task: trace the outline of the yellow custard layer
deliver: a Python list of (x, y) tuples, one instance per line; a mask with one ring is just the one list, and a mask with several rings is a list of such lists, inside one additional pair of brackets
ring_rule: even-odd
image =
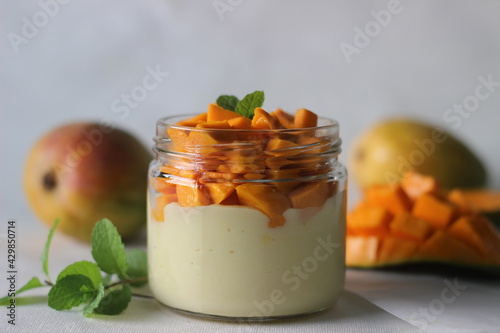
[(171, 307), (198, 313), (232, 317), (286, 316), (317, 311), (333, 304), (344, 284), (345, 240), (345, 192), (338, 192), (319, 208), (289, 209), (283, 213), (287, 223), (277, 228), (270, 228), (268, 224), (269, 218), (258, 210), (243, 206), (229, 206), (215, 205), (192, 207), (182, 207), (174, 202), (165, 206), (163, 223), (149, 217), (148, 224), (149, 282), (156, 299)]

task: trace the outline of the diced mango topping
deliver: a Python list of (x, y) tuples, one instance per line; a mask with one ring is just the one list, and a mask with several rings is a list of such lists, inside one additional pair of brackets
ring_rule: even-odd
[(286, 222), (282, 214), (290, 207), (289, 199), (272, 185), (246, 183), (236, 187), (236, 191), (241, 204), (255, 208), (261, 211), (268, 216), (271, 220), (269, 224), (270, 227), (276, 227), (281, 226)]
[(254, 116), (252, 119), (252, 128), (257, 129), (275, 129), (279, 128), (279, 122), (278, 122), (268, 113), (263, 109), (261, 108), (257, 108), (256, 107)]
[(234, 129), (251, 129), (252, 127), (252, 123), (250, 119), (245, 117), (236, 117), (238, 118), (233, 118), (228, 120), (229, 125)]
[(294, 124), (294, 116), (291, 115), (287, 113), (281, 109), (277, 109), (277, 110), (271, 113), (271, 116), (279, 121), (284, 128), (290, 129), (295, 127)]
[(297, 128), (303, 128), (316, 127), (318, 118), (316, 114), (308, 110), (303, 108), (296, 111), (294, 122), (294, 127)]
[(169, 193), (171, 194), (166, 194), (157, 196), (155, 199), (155, 205), (152, 211), (153, 217), (156, 221), (163, 222), (164, 220), (164, 209), (166, 205), (172, 202), (177, 202), (177, 195), (174, 193)]
[[(286, 223), (283, 213), (290, 208), (302, 209), (310, 207), (321, 207), (327, 199), (335, 194), (338, 187), (330, 181), (324, 180), (306, 181), (301, 178), (321, 175), (328, 171), (328, 157), (320, 155), (329, 149), (330, 139), (326, 137), (317, 137), (314, 131), (307, 130), (318, 126), (318, 116), (307, 109), (299, 109), (294, 116), (280, 109), (270, 113), (259, 107), (255, 107), (251, 119), (214, 103), (208, 106), (207, 112), (181, 121), (176, 124), (187, 128), (170, 127), (167, 131), (173, 150), (194, 155), (170, 162), (160, 168), (163, 174), (151, 181), (153, 188), (162, 195), (157, 197), (153, 215), (156, 220), (163, 220), (163, 206), (174, 201), (184, 207), (192, 207), (210, 205), (241, 205), (257, 209), (269, 217), (269, 227), (279, 227)], [(304, 129), (300, 131), (290, 131), (282, 135), (273, 130), (284, 130), (297, 128)]]
[(235, 190), (235, 186), (231, 183), (209, 183), (205, 185), (207, 187), (211, 197), (213, 203), (218, 204), (219, 204), (229, 197), (234, 191)]
[(203, 113), (193, 117), (179, 122), (177, 125), (181, 126), (194, 127), (195, 127), (199, 124), (207, 121), (207, 113)]
[[(170, 127), (167, 131), (174, 151), (190, 153), (197, 156), (195, 161), (187, 157), (161, 167), (163, 175), (152, 180), (151, 184), (158, 193), (153, 213), (156, 220), (163, 220), (163, 206), (174, 201), (184, 207), (204, 206), (213, 204), (226, 205), (243, 205), (259, 210), (269, 217), (269, 227), (279, 227), (285, 223), (284, 212), (290, 208), (321, 207), (327, 199), (336, 193), (338, 187), (330, 181), (322, 180), (310, 182), (299, 179), (322, 174), (328, 170), (323, 167), (318, 167), (319, 162), (325, 164), (325, 157), (313, 156), (324, 152), (328, 149), (329, 139), (318, 137), (307, 132), (308, 128), (316, 127), (318, 123), (318, 116), (307, 109), (298, 109), (294, 116), (280, 109), (270, 113), (259, 107), (254, 109), (253, 117), (249, 118), (234, 111), (228, 110), (214, 103), (209, 105), (207, 112), (181, 121), (176, 124), (187, 128)], [(259, 130), (293, 129), (305, 129), (281, 136), (272, 132), (264, 133)]]
[(298, 209), (310, 207), (321, 207), (324, 203), (328, 196), (328, 190), (329, 192), (328, 184), (324, 181), (317, 181), (319, 182), (314, 182), (302, 184), (296, 187), (290, 192), (288, 196), (290, 199), (293, 208), (298, 208)]
[(186, 207), (204, 206), (208, 205), (212, 203), (209, 195), (204, 187), (193, 184), (193, 186), (188, 185), (184, 185), (176, 184), (176, 192), (178, 200), (179, 205)]
[(227, 110), (221, 107), (216, 104), (210, 104), (208, 108), (207, 117), (206, 121), (207, 120), (208, 122), (215, 121), (221, 121), (225, 120), (228, 121), (228, 120), (241, 117), (239, 114), (233, 111)]

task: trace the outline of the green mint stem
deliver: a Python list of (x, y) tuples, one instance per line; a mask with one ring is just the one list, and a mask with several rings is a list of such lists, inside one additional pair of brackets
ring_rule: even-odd
[[(127, 283), (142, 282), (149, 280), (146, 278), (136, 278), (134, 279), (126, 279), (115, 282), (104, 287), (106, 288), (103, 289), (108, 289), (112, 287)], [(142, 294), (136, 293), (132, 293), (132, 296), (143, 298), (153, 299), (154, 297), (151, 295)], [(48, 286), (54, 287), (52, 286), (56, 285), (51, 281), (45, 280), (44, 283)]]
[(150, 299), (154, 299), (154, 298), (152, 295), (148, 295), (136, 293), (132, 293), (132, 296), (137, 297)]
[(116, 286), (127, 283), (142, 282), (146, 281), (149, 279), (145, 277), (144, 278), (126, 279), (121, 280), (113, 283), (106, 286), (105, 285), (105, 289), (108, 289), (113, 287)]
[(55, 231), (59, 223), (59, 219), (56, 219), (52, 227), (49, 232), (44, 248), (41, 258), (42, 264), (42, 269), (46, 277), (50, 280), (49, 269), (48, 270), (49, 260), (49, 251), (51, 242)]

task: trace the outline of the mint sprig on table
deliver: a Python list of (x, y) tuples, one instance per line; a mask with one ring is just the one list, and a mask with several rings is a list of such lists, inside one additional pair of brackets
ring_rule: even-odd
[(233, 111), (245, 117), (252, 119), (254, 115), (254, 109), (258, 107), (262, 107), (264, 100), (265, 96), (263, 91), (255, 91), (255, 92), (248, 94), (240, 101), (236, 96), (230, 95), (222, 95), (218, 97), (216, 101), (217, 105), (225, 109)]
[[(59, 273), (55, 283), (51, 281), (48, 268), (49, 248), (55, 230), (58, 224), (57, 219), (50, 231), (41, 257), (42, 263), (42, 269), (46, 278), (43, 283), (38, 277), (34, 277), (20, 289), (16, 291), (16, 296), (22, 292), (36, 288), (50, 286), (51, 288), (48, 294), (48, 305), (57, 310), (64, 310), (79, 306), (84, 306), (83, 313), (86, 317), (92, 314), (116, 315), (124, 311), (127, 307), (133, 296), (146, 297), (150, 296), (132, 293), (131, 287), (138, 287), (147, 283), (147, 256), (145, 251), (135, 249), (126, 251), (120, 235), (112, 222), (107, 219), (103, 219), (96, 224), (93, 230), (91, 242), (92, 255), (96, 263), (84, 260), (76, 262), (68, 266)], [(0, 299), (0, 305), (7, 305), (12, 302), (12, 298), (8, 296)]]

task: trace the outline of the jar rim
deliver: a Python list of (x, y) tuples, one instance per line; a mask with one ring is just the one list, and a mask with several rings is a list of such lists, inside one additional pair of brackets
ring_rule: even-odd
[(167, 116), (158, 119), (157, 123), (157, 127), (165, 127), (191, 131), (230, 132), (236, 133), (240, 132), (265, 133), (294, 133), (307, 131), (328, 130), (336, 129), (338, 131), (339, 127), (339, 123), (337, 120), (325, 117), (318, 117), (318, 123), (323, 123), (315, 127), (296, 128), (286, 129), (288, 128), (278, 129), (235, 129), (233, 128), (229, 129), (207, 128), (200, 128), (178, 125), (176, 123), (187, 118), (195, 116), (199, 114), (177, 114), (179, 115)]

